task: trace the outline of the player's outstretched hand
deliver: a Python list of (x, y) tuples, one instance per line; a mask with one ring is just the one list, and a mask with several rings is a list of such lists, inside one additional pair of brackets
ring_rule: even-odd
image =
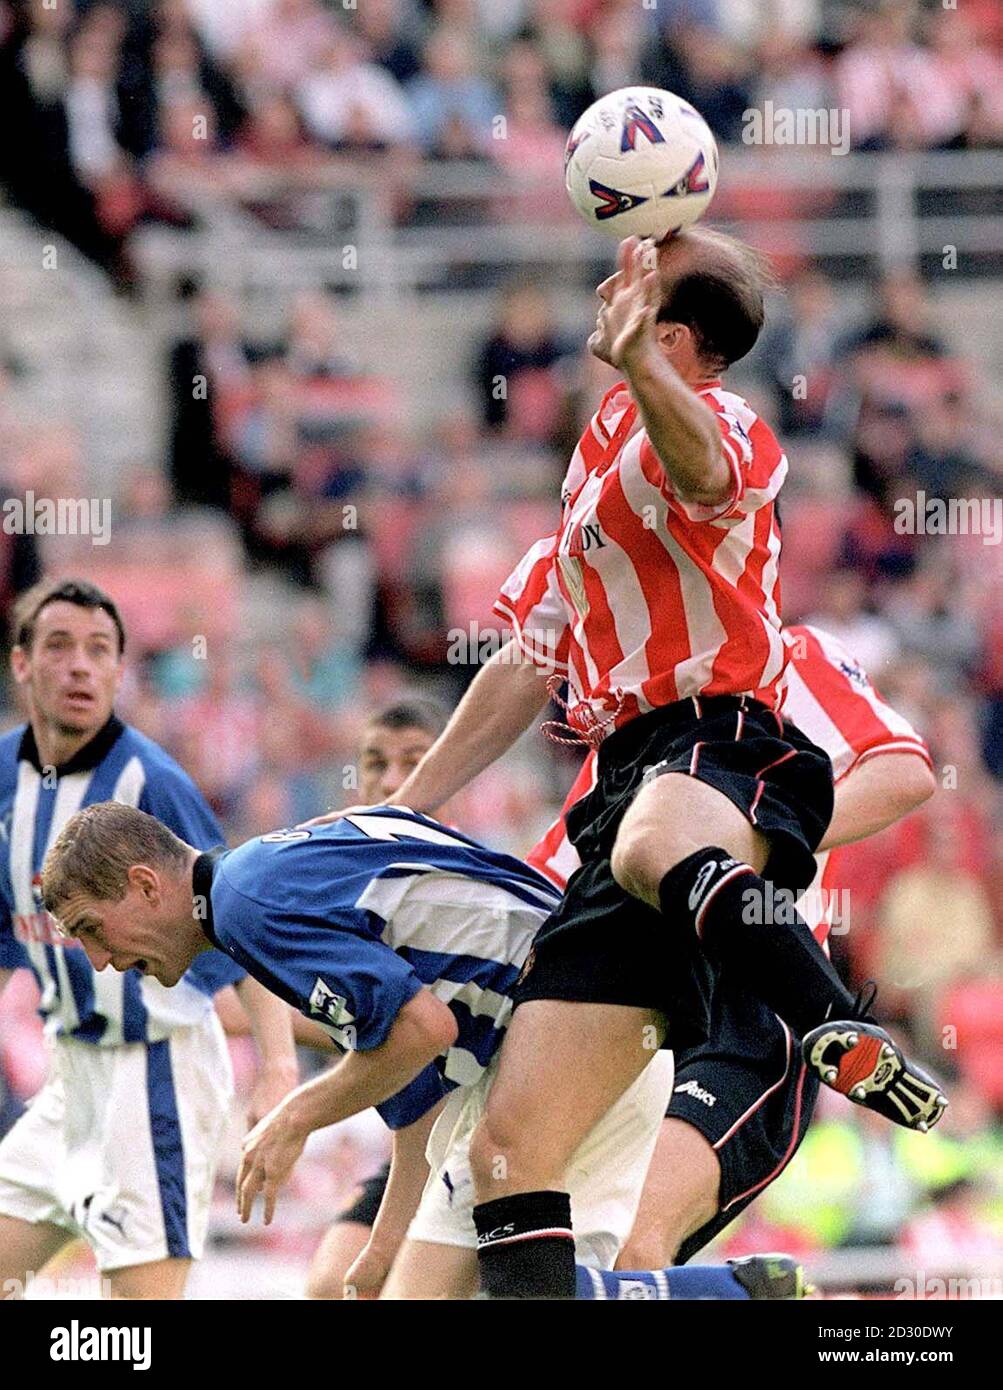
[(614, 285), (603, 312), (610, 362), (619, 369), (627, 371), (634, 356), (645, 348), (655, 344), (656, 321), (660, 300), (660, 290), (655, 247), (651, 241), (630, 237), (621, 242), (618, 253), (618, 268)]
[(242, 1154), (236, 1181), (237, 1210), (242, 1222), (247, 1223), (251, 1216), (254, 1203), (259, 1193), (264, 1194), (264, 1225), (271, 1224), (278, 1192), (288, 1180), (303, 1150), (307, 1135), (292, 1123), (288, 1107), (283, 1102), (262, 1119), (245, 1137), (242, 1143)]
[(378, 1298), (389, 1272), (393, 1257), (374, 1245), (371, 1239), (347, 1271), (344, 1280), (344, 1299), (372, 1300)]

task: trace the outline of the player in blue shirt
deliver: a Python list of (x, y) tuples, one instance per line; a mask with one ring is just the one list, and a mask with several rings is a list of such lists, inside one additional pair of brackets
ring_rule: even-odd
[(26, 698), (30, 721), (0, 738), (0, 990), (14, 969), (27, 966), (35, 975), (52, 1056), (49, 1077), (41, 1092), (0, 1144), (0, 1286), (8, 1279), (20, 1286), (76, 1234), (88, 1240), (115, 1296), (177, 1298), (204, 1242), (218, 1146), (233, 1090), (228, 1055), (211, 999), (222, 986), (237, 981), (265, 1059), (256, 1106), (259, 1114), (272, 1107), (296, 1081), (288, 1012), (227, 955), (206, 952), (173, 989), (135, 972), (98, 975), (81, 949), (59, 935), (41, 900), (41, 869), (46, 850), (79, 807), (111, 799), (147, 810), (201, 849), (220, 844), (223, 832), (192, 781), (162, 749), (113, 715), (113, 704), (123, 673), (124, 629), (112, 599), (85, 581), (67, 580), (42, 585), (23, 596), (15, 616), (14, 678)]
[[(347, 1054), (331, 1071), (299, 1087), (247, 1137), (238, 1182), (238, 1206), (245, 1221), (259, 1192), (264, 1194), (265, 1222), (310, 1133), (374, 1105), (395, 1132), (391, 1178), (377, 1224), (425, 1213), (421, 1246), (442, 1253), (440, 1292), (456, 1295), (458, 1269), (466, 1280), (477, 1278), (471, 1185), (463, 1154), (451, 1145), (470, 1103), (481, 1104), (512, 1007), (511, 996), (537, 930), (559, 898), (555, 886), (519, 860), (487, 849), (445, 826), (400, 808), (366, 808), (325, 826), (273, 832), (229, 852), (203, 854), (136, 809), (111, 804), (86, 808), (70, 821), (45, 860), (43, 898), (68, 935), (80, 941), (95, 968), (133, 969), (171, 986), (212, 944), (220, 947), (276, 994), (320, 1024)], [(584, 1263), (609, 1267), (627, 1234), (671, 1087), (671, 1060), (655, 1051), (634, 1092), (595, 1125), (571, 1185), (580, 1193), (578, 1237)], [(405, 1233), (381, 1230), (381, 1240), (392, 1247)], [(448, 1160), (429, 1171), (425, 1149)], [(410, 1297), (415, 1286), (410, 1274), (402, 1287)]]

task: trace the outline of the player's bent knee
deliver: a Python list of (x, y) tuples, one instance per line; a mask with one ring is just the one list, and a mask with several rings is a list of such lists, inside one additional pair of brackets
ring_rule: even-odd
[(471, 1137), (469, 1152), (469, 1161), (478, 1201), (483, 1202), (502, 1196), (513, 1188), (546, 1187), (553, 1179), (552, 1169), (555, 1165), (549, 1161), (546, 1152), (533, 1142), (528, 1127), (519, 1126), (514, 1117), (504, 1116), (492, 1117), (488, 1111), (480, 1120)]
[(611, 873), (623, 891), (657, 905), (659, 885), (664, 874), (672, 865), (671, 851), (665, 846), (659, 844), (656, 827), (644, 816), (630, 825), (622, 824), (611, 854)]

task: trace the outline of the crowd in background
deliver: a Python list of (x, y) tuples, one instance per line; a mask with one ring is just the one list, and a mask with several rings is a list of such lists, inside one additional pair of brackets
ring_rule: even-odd
[[(493, 595), (513, 563), (551, 520), (568, 454), (596, 398), (595, 364), (557, 329), (546, 286), (523, 278), (506, 287), (467, 367), (470, 404), (417, 433), (366, 347), (342, 329), (337, 298), (307, 292), (291, 299), (285, 331), (271, 342), (254, 337), (241, 300), (205, 283), (181, 286), (188, 322), (163, 367), (170, 422), (162, 466), (136, 470), (116, 498), (114, 544), (101, 554), (66, 539), (0, 534), (0, 608), (45, 569), (83, 566), (117, 597), (131, 633), (121, 711), (180, 758), (236, 841), (356, 798), (356, 742), (370, 712), (405, 689), (424, 688), (453, 703), (494, 645)], [(848, 317), (835, 287), (815, 265), (798, 264), (771, 308), (767, 331), (742, 373), (742, 389), (784, 438), (793, 466), (783, 501), (785, 619), (812, 621), (841, 637), (930, 744), (940, 792), (909, 821), (844, 854), (851, 918), (832, 945), (849, 979), (883, 981), (882, 1006), (951, 1085), (953, 1104), (938, 1135), (916, 1142), (846, 1106), (826, 1106), (793, 1169), (744, 1220), (732, 1249), (899, 1243), (921, 1262), (936, 1250), (974, 1261), (1003, 1228), (999, 1116), (1003, 1109), (1003, 571), (1003, 546), (976, 535), (909, 534), (896, 520), (916, 495), (983, 498), (1003, 512), (998, 416), (975, 363), (948, 348), (927, 286), (905, 270), (875, 285), (869, 313)], [(780, 106), (848, 105), (858, 148), (950, 148), (997, 144), (1003, 131), (998, 58), (1003, 11), (971, 0), (962, 16), (936, 5), (662, 0), (650, 10), (629, 0), (361, 0), (356, 10), (314, 0), (62, 1), (57, 8), (0, 0), (0, 107), (24, 135), (3, 145), (0, 173), (10, 195), (118, 273), (129, 230), (145, 217), (185, 220), (161, 174), (175, 161), (238, 170), (252, 164), (309, 170), (332, 153), (404, 161), (459, 158), (559, 164), (566, 127), (597, 93), (639, 77), (692, 99), (724, 141), (740, 139), (742, 111), (768, 95)], [(574, 774), (574, 756), (539, 740), (498, 767), (452, 813), (465, 832), (524, 853), (550, 820)], [(20, 400), (16, 362), (0, 363), (0, 491), (58, 497), (87, 494), (81, 437), (71, 422), (33, 419)], [(265, 578), (283, 585), (280, 621), (262, 633), (246, 626), (249, 587)], [(29, 1093), (34, 1072), (9, 1021), (0, 1025), (0, 1051), (15, 1092)], [(328, 1149), (302, 1177), (303, 1195), (331, 1169)], [(209, 117), (205, 147), (192, 152), (192, 119)], [(369, 1160), (343, 1139), (342, 1172)], [(508, 116), (508, 140), (491, 138), (496, 114)]]
[[(296, 201), (263, 195), (260, 176), (272, 172), (302, 190), (318, 179), (378, 177), (405, 221), (421, 215), (421, 202), (406, 195), (407, 174), (429, 161), (478, 161), (523, 180), (558, 178), (567, 130), (596, 95), (638, 80), (674, 91), (697, 106), (721, 141), (738, 142), (746, 129), (744, 114), (770, 100), (775, 108), (846, 111), (854, 150), (985, 148), (1003, 141), (1000, 11), (994, 0), (967, 0), (961, 10), (928, 0), (664, 0), (647, 6), (638, 0), (372, 0), (350, 5), (328, 0), (62, 0), (51, 8), (36, 0), (3, 0), (0, 4), (0, 115), (19, 138), (0, 149), (0, 176), (20, 202), (130, 284), (129, 233), (144, 220), (184, 226), (197, 222), (197, 190), (227, 188), (274, 224), (301, 225), (306, 215)], [(564, 203), (536, 197), (537, 215), (548, 203), (565, 215)], [(494, 214), (519, 216), (516, 198)]]

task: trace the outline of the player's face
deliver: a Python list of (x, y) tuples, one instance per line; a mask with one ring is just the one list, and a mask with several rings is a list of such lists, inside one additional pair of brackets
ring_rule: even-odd
[(16, 648), (11, 658), (16, 681), (28, 694), (32, 720), (41, 719), (63, 735), (76, 736), (96, 733), (109, 718), (123, 672), (117, 630), (111, 617), (102, 609), (89, 609), (62, 600), (48, 604), (37, 617), (31, 648)]
[[(657, 247), (657, 253), (662, 303), (670, 293), (673, 282), (692, 265), (696, 252), (693, 239), (685, 232), (661, 241)], [(601, 360), (612, 365), (610, 335), (605, 308), (621, 282), (621, 273), (619, 269), (597, 286), (596, 292), (601, 304), (597, 312), (596, 326), (587, 343), (589, 351)]]
[(191, 943), (167, 922), (159, 892), (151, 894), (147, 883), (131, 883), (124, 897), (118, 901), (97, 901), (81, 895), (70, 900), (63, 908), (60, 925), (64, 933), (79, 942), (95, 970), (101, 971), (109, 966), (120, 973), (134, 968), (168, 986), (176, 984), (194, 959)]
[(381, 803), (397, 791), (431, 746), (434, 740), (430, 734), (418, 728), (392, 729), (372, 724), (365, 734), (360, 754), (360, 804), (373, 805)]

